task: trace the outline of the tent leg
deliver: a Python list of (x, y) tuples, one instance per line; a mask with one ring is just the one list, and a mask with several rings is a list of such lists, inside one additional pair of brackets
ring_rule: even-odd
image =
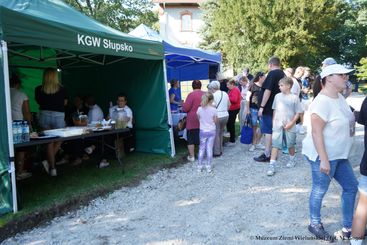
[(176, 154), (175, 150), (175, 146), (173, 130), (172, 115), (171, 116), (170, 103), (169, 96), (167, 88), (167, 72), (165, 60), (163, 60), (163, 65), (164, 71), (163, 69), (164, 77), (164, 87), (166, 95), (167, 110), (168, 118), (168, 122), (170, 126), (169, 133), (170, 133), (171, 149), (171, 157), (174, 157)]
[(11, 176), (12, 189), (13, 211), (14, 213), (18, 212), (17, 199), (16, 177), (15, 174), (15, 167), (14, 160), (13, 162), (14, 157), (13, 138), (11, 137), (12, 131), (12, 124), (11, 107), (10, 98), (9, 77), (8, 54), (7, 43), (3, 40), (1, 40), (1, 46), (3, 57), (4, 86), (5, 90), (6, 109), (7, 119), (8, 142), (10, 163), (9, 172)]

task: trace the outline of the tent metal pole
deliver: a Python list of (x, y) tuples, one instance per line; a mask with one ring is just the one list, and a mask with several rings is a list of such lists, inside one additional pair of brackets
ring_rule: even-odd
[(166, 66), (165, 59), (163, 59), (163, 64), (164, 82), (164, 86), (166, 97), (167, 108), (168, 122), (170, 126), (169, 132), (170, 132), (171, 150), (171, 157), (174, 157), (176, 154), (175, 149), (175, 145), (173, 131), (172, 114), (171, 116), (170, 103), (169, 96), (167, 86), (167, 71)]
[(1, 46), (3, 57), (3, 68), (5, 96), (6, 106), (7, 121), (8, 141), (9, 155), (10, 163), (10, 167), (9, 172), (11, 176), (12, 189), (13, 211), (14, 213), (18, 212), (17, 200), (16, 179), (15, 173), (14, 154), (13, 142), (12, 131), (12, 122), (11, 109), (10, 96), (9, 77), (8, 54), (7, 43), (3, 40), (1, 40)]

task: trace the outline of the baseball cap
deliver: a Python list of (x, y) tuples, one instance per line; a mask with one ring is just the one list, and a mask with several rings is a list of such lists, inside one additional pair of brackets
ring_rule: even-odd
[(322, 64), (327, 66), (337, 64), (337, 62), (335, 61), (336, 60), (330, 57), (326, 58), (322, 63)]
[(348, 69), (343, 66), (339, 64), (332, 64), (334, 65), (330, 65), (322, 69), (321, 74), (320, 72), (321, 79), (330, 75), (337, 74), (347, 74), (355, 70), (353, 69)]

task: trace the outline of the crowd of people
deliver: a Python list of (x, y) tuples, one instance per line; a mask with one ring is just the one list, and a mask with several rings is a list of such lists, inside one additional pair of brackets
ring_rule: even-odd
[[(63, 128), (67, 126), (78, 126), (97, 125), (106, 118), (116, 122), (116, 128), (133, 128), (133, 115), (132, 111), (127, 105), (127, 96), (121, 93), (117, 95), (117, 99), (115, 107), (110, 101), (109, 112), (105, 118), (103, 111), (100, 106), (96, 104), (96, 100), (94, 96), (90, 95), (82, 96), (76, 95), (72, 103), (68, 103), (68, 97), (66, 89), (60, 84), (58, 70), (54, 68), (46, 68), (43, 73), (42, 83), (35, 88), (35, 99), (39, 107), (39, 112), (37, 118), (37, 129), (33, 127), (35, 123), (30, 112), (29, 100), (27, 95), (20, 90), (21, 86), (21, 79), (15, 72), (10, 79), (10, 89), (12, 116), (13, 120), (26, 120), (31, 130), (36, 130), (39, 132), (46, 130)], [(46, 154), (43, 158), (42, 164), (46, 172), (51, 176), (57, 176), (56, 163), (56, 156), (62, 147), (66, 154), (64, 159), (57, 162), (60, 164), (70, 161), (72, 165), (78, 165), (84, 161), (89, 159), (89, 155), (96, 149), (96, 145), (87, 142), (81, 139), (77, 139), (68, 142), (56, 141), (47, 144)], [(27, 149), (19, 148), (15, 154), (15, 161), (18, 180), (30, 177), (31, 173), (26, 170), (25, 163), (25, 154)], [(101, 168), (110, 166), (106, 158), (102, 158), (98, 166)], [(38, 137), (36, 133), (31, 135)]]
[[(304, 123), (308, 116), (309, 123), (306, 135), (302, 142), (302, 153), (309, 163), (311, 168), (312, 184), (309, 202), (310, 223), (307, 229), (318, 238), (332, 243), (336, 236), (351, 239), (351, 244), (360, 244), (364, 238), (367, 215), (367, 165), (366, 150), (361, 161), (361, 179), (358, 183), (348, 159), (354, 133), (356, 118), (352, 108), (347, 104), (345, 99), (351, 92), (351, 84), (348, 76), (353, 70), (340, 65), (332, 57), (323, 60), (320, 74), (312, 74), (308, 67), (286, 68), (282, 70), (280, 59), (274, 56), (268, 60), (268, 73), (258, 72), (252, 77), (248, 68), (244, 69), (242, 76), (229, 79), (214, 80), (209, 83), (207, 91), (203, 91), (201, 81), (195, 79), (192, 83), (192, 91), (183, 102), (179, 90), (179, 80), (172, 80), (169, 95), (172, 112), (181, 107), (187, 114), (186, 128), (187, 134), (188, 161), (195, 162), (195, 146), (199, 146), (197, 168), (200, 172), (205, 168), (208, 173), (213, 171), (212, 159), (222, 155), (226, 147), (236, 146), (237, 137), (235, 123), (238, 116), (241, 127), (246, 117), (250, 117), (253, 133), (252, 142), (247, 151), (264, 150), (258, 157), (254, 157), (254, 162), (268, 162), (267, 176), (273, 176), (278, 170), (277, 162), (279, 150), (289, 154), (287, 167), (291, 168), (296, 166), (295, 158), (296, 134), (305, 134)], [(103, 112), (93, 96), (76, 96), (70, 106), (68, 102), (66, 89), (59, 82), (57, 69), (47, 68), (44, 72), (42, 84), (35, 89), (35, 99), (39, 106), (39, 125), (41, 130), (62, 128), (66, 126), (82, 126), (105, 119)], [(332, 236), (324, 229), (321, 219), (322, 201), (333, 178), (339, 183), (343, 190), (341, 197), (342, 201), (343, 227)], [(10, 80), (11, 86), (12, 118), (16, 120), (26, 120), (32, 129), (32, 119), (27, 95), (20, 91), (21, 80), (14, 74)], [(123, 122), (123, 127), (133, 128), (133, 112), (127, 105), (127, 96), (119, 93), (115, 107), (111, 103), (107, 117)], [(68, 142), (74, 165), (78, 165), (97, 148), (92, 144), (87, 145), (79, 140)], [(52, 176), (57, 176), (55, 157), (61, 146), (61, 140), (47, 144), (46, 158), (43, 162), (46, 171)], [(24, 150), (17, 150), (15, 157), (18, 176), (23, 177), (31, 175), (24, 168)], [(367, 132), (367, 100), (364, 100), (357, 122), (364, 125)], [(355, 200), (359, 189), (360, 196), (353, 220)], [(104, 167), (109, 165), (106, 159), (102, 159), (98, 167)], [(225, 129), (229, 134), (228, 143), (223, 140)], [(367, 140), (365, 133), (365, 146)]]
[[(351, 92), (351, 83), (348, 76), (354, 69), (348, 69), (338, 63), (332, 58), (327, 58), (322, 62), (320, 74), (312, 74), (310, 68), (306, 67), (289, 68), (282, 69), (280, 59), (274, 56), (269, 59), (267, 75), (261, 71), (253, 77), (249, 72), (249, 68), (244, 69), (242, 76), (227, 80), (214, 80), (209, 83), (207, 92), (201, 91), (201, 81), (195, 80), (192, 84), (194, 91), (188, 95), (183, 105), (183, 109), (187, 114), (187, 138), (189, 154), (187, 158), (191, 163), (195, 161), (195, 145), (199, 145), (197, 169), (201, 172), (205, 165), (207, 172), (213, 171), (212, 158), (221, 156), (225, 146), (232, 146), (236, 144), (236, 132), (235, 122), (238, 115), (241, 126), (246, 116), (250, 115), (253, 132), (252, 145), (247, 149), (252, 152), (258, 149), (265, 151), (253, 160), (259, 162), (268, 162), (267, 176), (273, 176), (278, 170), (277, 162), (279, 150), (289, 155), (289, 160), (285, 167), (291, 168), (296, 166), (295, 155), (296, 138), (298, 134), (306, 134), (300, 151), (311, 166), (312, 186), (309, 201), (310, 224), (307, 229), (317, 238), (325, 241), (332, 242), (337, 238), (350, 239), (351, 244), (361, 244), (365, 236), (365, 229), (367, 218), (367, 164), (365, 151), (361, 164), (361, 179), (358, 183), (348, 159), (353, 137), (356, 118), (354, 111), (347, 103), (345, 99)], [(322, 201), (333, 178), (339, 183), (343, 190), (341, 197), (342, 201), (343, 227), (332, 236), (325, 230), (321, 221), (321, 213)], [(367, 99), (363, 103), (358, 122), (366, 126)], [(225, 125), (230, 136), (228, 142), (224, 144), (224, 138)], [(355, 200), (359, 189), (360, 196), (353, 220)], [(304, 124), (306, 120), (310, 122), (306, 128)], [(365, 132), (365, 146), (367, 143), (367, 137)]]

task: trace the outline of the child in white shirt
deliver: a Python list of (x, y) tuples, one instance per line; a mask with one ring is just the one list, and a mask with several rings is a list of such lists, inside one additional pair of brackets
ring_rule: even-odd
[(278, 150), (282, 148), (282, 144), (283, 138), (285, 138), (287, 149), (288, 147), (290, 158), (287, 167), (294, 167), (296, 163), (295, 160), (296, 129), (295, 125), (297, 120), (302, 112), (303, 112), (299, 97), (291, 93), (290, 91), (293, 84), (293, 80), (289, 77), (285, 77), (279, 81), (279, 86), (281, 93), (279, 93), (275, 96), (272, 108), (274, 110), (273, 115), (272, 142), (272, 148), (269, 167), (266, 175), (270, 176), (274, 175), (276, 167), (276, 162), (278, 154)]

